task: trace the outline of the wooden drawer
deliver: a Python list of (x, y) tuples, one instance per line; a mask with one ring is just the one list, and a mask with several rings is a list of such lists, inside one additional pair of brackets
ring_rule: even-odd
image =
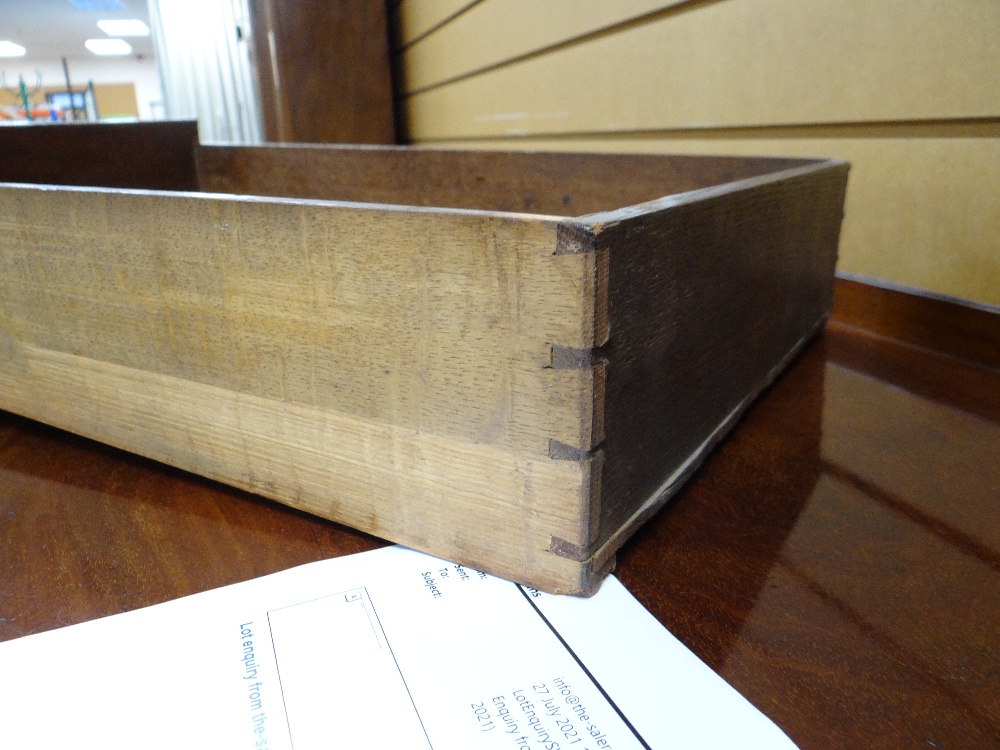
[[(843, 162), (792, 159), (465, 152), (382, 147), (298, 146), (198, 146), (192, 123), (0, 129), (0, 142), (19, 137), (19, 154), (51, 154), (62, 187), (39, 185), (22, 171), (0, 188), (0, 407), (254, 492), (400, 543), (546, 590), (580, 594), (595, 591), (625, 539), (672, 495), (754, 398), (818, 329), (829, 312), (847, 168)], [(68, 128), (77, 141), (112, 136), (116, 151), (132, 149), (134, 166), (100, 173), (89, 160), (115, 159), (100, 148), (59, 156), (55, 143)], [(187, 165), (169, 190), (136, 190), (155, 155), (173, 148)]]

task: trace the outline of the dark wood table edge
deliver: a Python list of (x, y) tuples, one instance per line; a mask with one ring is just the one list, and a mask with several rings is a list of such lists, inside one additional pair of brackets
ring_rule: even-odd
[(834, 287), (834, 298), (830, 321), (836, 324), (852, 326), (914, 346), (995, 370), (1000, 370), (1000, 307), (977, 303), (870, 279), (838, 273)]

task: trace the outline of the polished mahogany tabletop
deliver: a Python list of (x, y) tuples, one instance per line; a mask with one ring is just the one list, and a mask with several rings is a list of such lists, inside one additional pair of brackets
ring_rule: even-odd
[[(788, 733), (801, 748), (1000, 748), (1000, 377), (989, 344), (963, 342), (961, 352), (937, 350), (919, 333), (864, 326), (851, 312), (853, 286), (838, 288), (840, 310), (824, 332), (750, 410), (680, 494), (622, 548), (616, 575), (663, 624)], [(0, 641), (136, 608), (312, 561), (381, 547), (382, 541), (231, 488), (0, 411)]]

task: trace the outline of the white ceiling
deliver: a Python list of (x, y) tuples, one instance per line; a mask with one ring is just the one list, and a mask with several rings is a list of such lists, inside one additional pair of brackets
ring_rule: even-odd
[[(0, 59), (0, 63), (7, 62), (57, 61), (64, 56), (71, 59), (99, 59), (85, 48), (84, 43), (89, 38), (108, 38), (96, 25), (98, 20), (125, 18), (139, 19), (150, 25), (146, 0), (119, 0), (124, 10), (83, 11), (77, 8), (68, 0), (0, 0), (0, 40), (9, 40), (27, 48), (27, 55), (21, 58)], [(152, 37), (126, 37), (126, 41), (133, 47), (133, 54), (152, 59), (153, 53)]]

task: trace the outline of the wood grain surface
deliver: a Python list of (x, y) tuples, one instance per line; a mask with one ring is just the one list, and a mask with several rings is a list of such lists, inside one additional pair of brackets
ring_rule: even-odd
[(1000, 308), (973, 306), (957, 300), (949, 300), (912, 290), (906, 291), (850, 279), (839, 279), (834, 315), (839, 323), (856, 326), (917, 346), (1000, 370)]
[[(828, 311), (847, 165), (811, 160), (463, 153), (381, 148), (211, 148), (199, 149), (199, 177), (209, 193), (0, 186), (0, 406), (429, 552), (550, 591), (587, 593), (599, 586), (624, 538), (675, 491), (752, 400), (814, 333)], [(577, 218), (482, 210), (502, 202), (591, 212)], [(294, 197), (255, 197), (230, 191), (293, 193)], [(437, 208), (398, 205), (419, 196)], [(476, 210), (441, 207), (453, 201), (479, 206)]]
[(267, 141), (319, 143), (396, 143), (386, 3), (361, 0), (249, 0), (254, 68), (265, 135)]
[(362, 149), (350, 147), (269, 146), (251, 147), (202, 145), (197, 152), (199, 180), (204, 191), (228, 193), (517, 212), (559, 216), (575, 216), (620, 208), (673, 194), (763, 175), (802, 164), (801, 160), (770, 157), (755, 159), (697, 156), (498, 152), (374, 147)]
[(165, 121), (145, 123), (117, 123), (112, 126), (99, 123), (84, 123), (7, 126), (0, 129), (0, 146), (3, 155), (0, 161), (0, 182), (7, 182), (162, 190), (198, 190), (195, 150), (198, 142), (197, 125), (194, 121)]
[[(847, 125), (756, 129), (750, 128), (614, 134), (603, 137), (579, 136), (544, 139), (522, 137), (438, 143), (434, 147), (568, 151), (767, 156), (778, 154), (803, 158), (836, 158), (851, 162), (851, 178), (847, 194), (838, 270), (978, 302), (1000, 306), (1000, 202), (993, 197), (1000, 193), (1000, 120), (989, 122), (947, 122), (852, 126)], [(940, 250), (946, 238), (947, 251)]]
[(398, 540), (548, 588), (579, 587), (580, 564), (547, 553), (551, 536), (576, 539), (583, 493), (591, 481), (588, 461), (550, 461), (551, 441), (587, 451), (592, 445), (591, 371), (550, 368), (552, 341), (577, 349), (593, 346), (592, 300), (585, 292), (594, 272), (592, 255), (553, 256), (555, 223), (470, 214), (270, 202), (214, 196), (114, 193), (5, 187), (7, 241), (2, 256), (3, 317), (0, 321), (0, 402), (5, 408)]
[(936, 0), (813, 0), (686, 0), (575, 1), (481, 0), (467, 5), (439, 0), (400, 4), (411, 15), (418, 6), (431, 16), (430, 32), (397, 54), (408, 143), (436, 147), (663, 153), (776, 155), (842, 159), (853, 164), (839, 268), (850, 273), (981, 303), (1000, 305), (1000, 126), (996, 36), (1000, 35), (1000, 3), (965, 0), (944, 5)]
[[(995, 490), (1000, 480), (1000, 377), (995, 370), (838, 323), (830, 327), (757, 402), (676, 498), (623, 546), (616, 575), (659, 620), (788, 733), (803, 750), (918, 747), (995, 748), (1000, 741), (1000, 639), (995, 624), (1000, 616), (1000, 548)], [(316, 560), (371, 549), (385, 542), (276, 503), (4, 412), (0, 419), (0, 638), (4, 640), (123, 611)]]
[(703, 658), (785, 729), (802, 749), (860, 746), (873, 748), (932, 747), (994, 748), (1000, 740), (1000, 710), (997, 701), (999, 644), (994, 626), (1000, 607), (992, 592), (1000, 582), (1000, 547), (990, 529), (997, 529), (996, 466), (1000, 465), (1000, 422), (974, 415), (964, 409), (1000, 386), (996, 372), (952, 359), (947, 380), (927, 381), (946, 357), (838, 326), (825, 334), (750, 412), (695, 479), (663, 512), (639, 531), (619, 556), (618, 576), (683, 642), (696, 643)]
[(612, 551), (647, 517), (670, 498), (747, 405), (766, 386), (823, 321), (831, 306), (833, 274), (848, 165), (804, 167), (786, 172), (784, 179), (756, 178), (745, 191), (721, 192), (710, 199), (683, 201), (662, 211), (615, 220), (599, 215), (591, 219), (603, 225), (595, 243), (628, 251), (611, 252), (608, 287), (611, 336), (601, 352), (608, 362), (604, 401), (604, 455), (601, 528), (595, 554), (600, 558)]

